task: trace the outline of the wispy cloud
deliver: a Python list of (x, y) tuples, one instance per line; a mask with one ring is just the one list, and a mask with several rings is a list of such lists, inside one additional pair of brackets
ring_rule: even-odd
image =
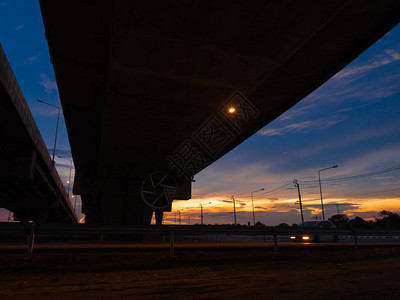
[(362, 130), (353, 131), (341, 135), (340, 139), (333, 139), (312, 147), (303, 148), (296, 151), (296, 156), (302, 158), (307, 157), (330, 150), (337, 149), (342, 149), (347, 148), (352, 145), (355, 145), (362, 142), (369, 141), (387, 136), (396, 132), (397, 128), (378, 128), (366, 131)]
[(381, 55), (376, 58), (369, 61), (365, 64), (346, 68), (337, 74), (332, 78), (337, 79), (342, 79), (346, 77), (353, 76), (357, 74), (360, 74), (370, 70), (375, 69), (380, 67), (394, 62), (400, 60), (400, 53), (392, 49), (387, 49), (384, 54)]
[(40, 52), (35, 56), (31, 56), (26, 58), (25, 61), (26, 62), (30, 64), (31, 64), (35, 61), (40, 57)]
[(267, 136), (281, 135), (294, 133), (305, 132), (309, 132), (315, 130), (322, 131), (320, 130), (325, 130), (330, 127), (345, 120), (343, 118), (335, 117), (330, 119), (324, 118), (320, 118), (315, 120), (311, 120), (305, 121), (289, 124), (276, 128), (270, 128), (262, 129), (259, 133), (260, 135)]
[(40, 77), (41, 77), (41, 81), (39, 81), (39, 84), (44, 87), (45, 91), (49, 94), (53, 93), (53, 91), (57, 91), (58, 90), (56, 81), (47, 77), (45, 74), (41, 74)]

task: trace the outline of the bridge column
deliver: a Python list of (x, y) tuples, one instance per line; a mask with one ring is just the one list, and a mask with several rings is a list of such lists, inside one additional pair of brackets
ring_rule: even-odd
[(140, 225), (147, 225), (151, 223), (153, 213), (153, 209), (144, 203), (141, 196), (140, 191), (141, 186), (132, 185), (128, 185), (130, 186), (126, 186), (127, 192), (126, 201), (125, 220), (125, 224)]
[(143, 225), (150, 224), (152, 216), (153, 210), (142, 201), (140, 194), (140, 186), (132, 185), (128, 183), (116, 181), (106, 181), (102, 186), (100, 197), (101, 199), (101, 209), (102, 219), (104, 224), (120, 224)]
[(162, 225), (163, 215), (163, 211), (161, 210), (155, 210), (155, 213), (156, 225)]

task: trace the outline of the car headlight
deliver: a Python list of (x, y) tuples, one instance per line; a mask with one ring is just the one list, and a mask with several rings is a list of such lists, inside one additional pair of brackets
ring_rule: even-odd
[(294, 236), (290, 236), (290, 239), (296, 239), (296, 237)]
[(303, 236), (302, 239), (305, 240), (309, 240), (311, 238), (307, 236)]

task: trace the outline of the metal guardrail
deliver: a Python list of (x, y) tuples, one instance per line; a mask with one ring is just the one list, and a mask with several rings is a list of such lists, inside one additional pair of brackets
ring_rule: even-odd
[(170, 235), (170, 255), (174, 256), (174, 245), (176, 236), (201, 235), (213, 234), (218, 235), (255, 235), (272, 236), (274, 243), (274, 251), (278, 253), (278, 236), (307, 235), (332, 235), (336, 236), (345, 235), (353, 237), (355, 250), (358, 250), (358, 236), (400, 236), (400, 230), (365, 230), (343, 229), (309, 228), (287, 228), (267, 226), (263, 227), (216, 225), (164, 225), (158, 226), (154, 225), (142, 226), (118, 225), (97, 225), (75, 224), (37, 224), (31, 223), (27, 224), (17, 223), (0, 223), (0, 236), (28, 236), (28, 259), (32, 256), (36, 236), (57, 236), (61, 237), (70, 236), (76, 237), (95, 236), (101, 237), (105, 235), (120, 235), (124, 236), (135, 235), (147, 235), (151, 234)]

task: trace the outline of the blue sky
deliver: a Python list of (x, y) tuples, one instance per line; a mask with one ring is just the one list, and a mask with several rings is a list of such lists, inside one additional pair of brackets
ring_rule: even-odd
[[(304, 203), (305, 215), (307, 219), (320, 215), (319, 204), (319, 188), (316, 182), (318, 169), (339, 164), (338, 168), (321, 172), (323, 179), (345, 177), (400, 166), (400, 26), (397, 26), (344, 69), (299, 103), (218, 161), (198, 174), (193, 187), (193, 200), (174, 202), (173, 210), (182, 210), (182, 214), (193, 223), (199, 222), (199, 203), (213, 202), (205, 207), (206, 221), (210, 223), (221, 223), (232, 222), (232, 204), (227, 196), (233, 194), (237, 200), (239, 222), (243, 224), (251, 220), (250, 192), (262, 188), (268, 192), (255, 193), (256, 219), (270, 225), (282, 223), (299, 223), (299, 215), (296, 191), (291, 184), (275, 192), (270, 191), (288, 184), (295, 178), (299, 180)], [(60, 106), (56, 82), (50, 61), (38, 1), (0, 0), (0, 40), (45, 142), (49, 149), (53, 148), (57, 111), (35, 101), (39, 99)], [(322, 183), (327, 217), (336, 212), (338, 203), (340, 211), (353, 216), (357, 215), (367, 218), (376, 217), (381, 209), (400, 212), (400, 169), (355, 180)], [(71, 158), (64, 120), (62, 118), (57, 143), (57, 155)], [(57, 159), (57, 168), (63, 180), (67, 180), (69, 169), (69, 161)], [(175, 212), (166, 216), (167, 221), (174, 221)]]

